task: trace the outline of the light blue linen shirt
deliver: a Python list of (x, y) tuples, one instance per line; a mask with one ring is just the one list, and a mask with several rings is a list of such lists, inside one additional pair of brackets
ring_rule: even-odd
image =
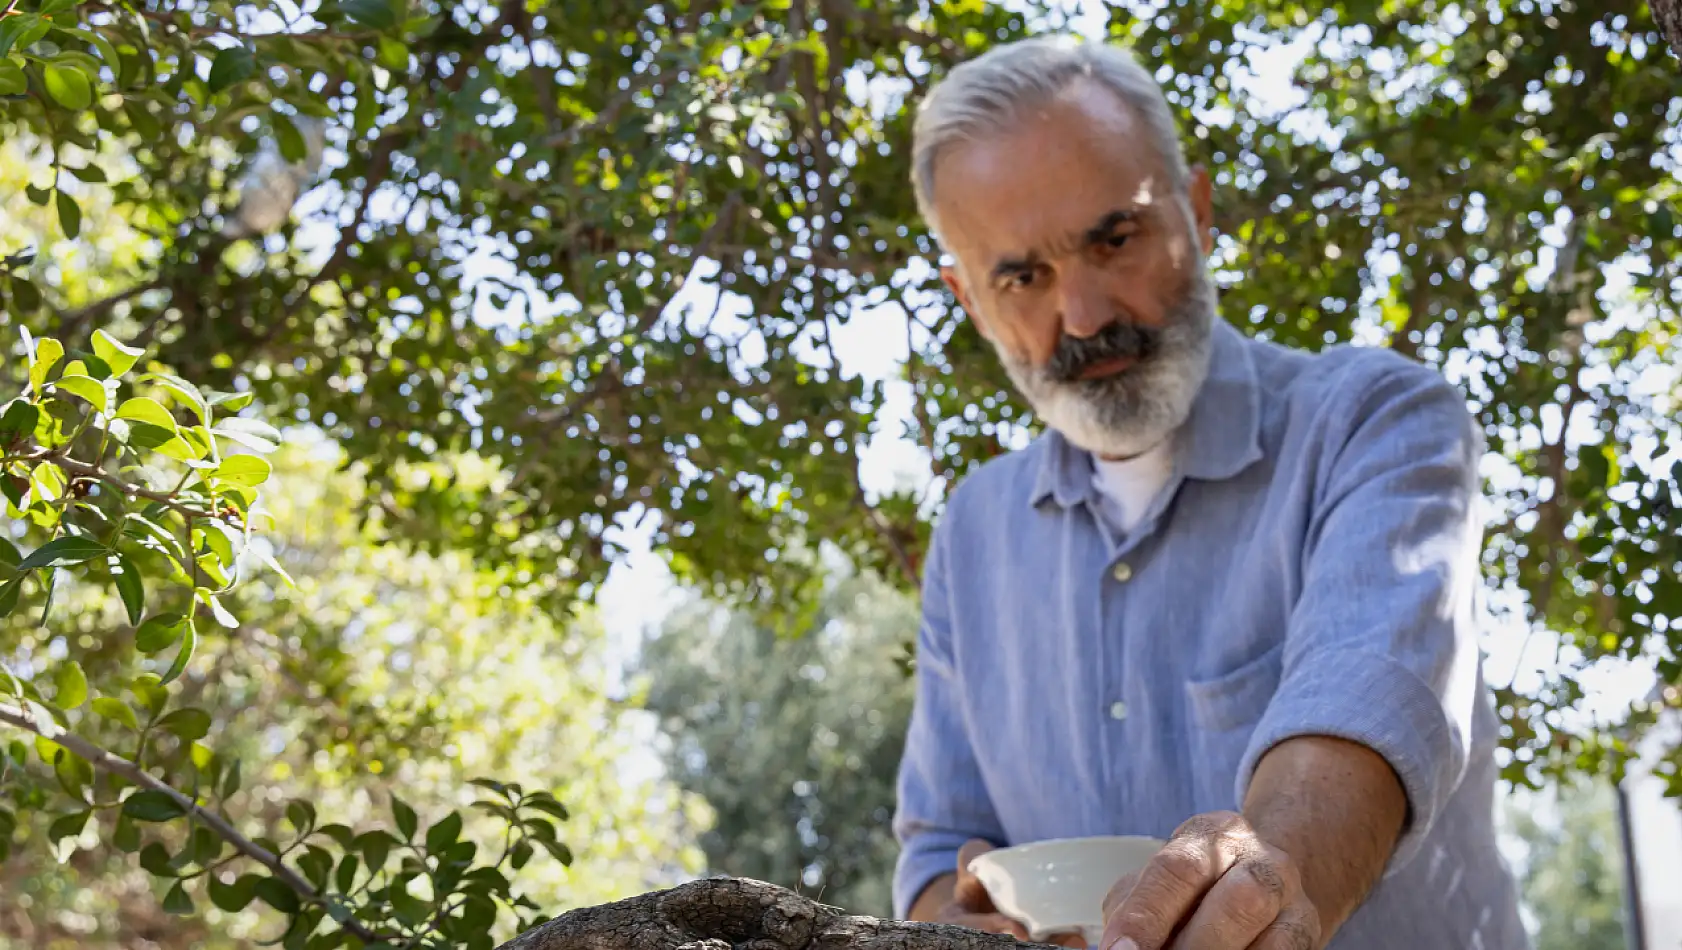
[(1281, 741), (1306, 734), (1342, 737), (1373, 748), (1392, 765), (1406, 792), (1410, 814), (1384, 877), (1330, 946), (1350, 950), (1513, 950), (1526, 946), (1511, 876), (1497, 851), (1493, 812), (1497, 723), (1481, 674), (1474, 595), (1480, 581), (1479, 461), (1484, 445), (1461, 394), (1436, 373), (1386, 350), (1338, 346), (1316, 355), (1253, 340), (1217, 319), (1210, 376), (1174, 442), (1175, 473), (1135, 529), (1119, 538), (1102, 522), (1088, 455), (1050, 431), (1029, 447), (985, 464), (956, 487), (934, 533), (925, 569), (915, 704), (900, 772), (895, 831), (902, 845), (893, 891), (900, 916), (933, 878), (953, 870), (959, 845), (973, 837), (1007, 845), (1060, 837), (1111, 834), (1167, 835), (1194, 813), (1238, 809), (1260, 757)]

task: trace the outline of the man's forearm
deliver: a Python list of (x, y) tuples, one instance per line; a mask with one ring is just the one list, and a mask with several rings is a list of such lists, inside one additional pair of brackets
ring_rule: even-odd
[(1315, 736), (1286, 740), (1263, 756), (1251, 781), (1243, 808), (1244, 817), (1263, 840), (1289, 855), (1301, 874), (1304, 891), (1319, 913), (1324, 939), (1328, 940), (1361, 903), (1381, 875), (1399, 837), (1407, 814), (1406, 795), (1394, 771), (1384, 759), (1365, 746), (1339, 739)]

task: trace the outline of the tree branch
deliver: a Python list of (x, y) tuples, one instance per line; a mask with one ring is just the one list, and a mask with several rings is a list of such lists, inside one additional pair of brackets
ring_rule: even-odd
[[(326, 904), (324, 898), (276, 855), (243, 836), (225, 819), (217, 813), (200, 807), (197, 802), (141, 769), (134, 763), (114, 755), (74, 733), (56, 729), (42, 729), (23, 709), (0, 703), (0, 721), (55, 742), (97, 769), (120, 776), (136, 786), (166, 795), (186, 812), (201, 821), (227, 843), (243, 854), (268, 868), (275, 877), (308, 901)], [(340, 925), (366, 943), (378, 942), (380, 936), (356, 920), (348, 918)]]

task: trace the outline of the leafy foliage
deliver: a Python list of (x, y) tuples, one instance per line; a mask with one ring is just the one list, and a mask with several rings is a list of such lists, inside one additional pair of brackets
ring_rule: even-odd
[[(283, 436), (256, 420), (232, 415), (246, 398), (206, 390), (148, 366), (139, 352), (99, 332), (89, 352), (67, 351), (53, 338), (30, 339), (29, 389), (0, 410), (0, 418), (31, 423), (7, 429), (4, 466), (10, 515), (24, 526), (27, 554), (5, 541), (4, 589), (9, 614), (27, 610), (28, 622), (64, 629), (65, 599), (105, 602), (103, 643), (82, 636), (74, 657), (37, 649), (14, 650), (0, 677), (0, 723), (34, 742), (9, 741), (0, 750), (0, 848), (9, 849), (18, 828), (44, 815), (45, 845), (67, 857), (92, 830), (116, 853), (137, 855), (139, 867), (161, 883), (161, 908), (172, 915), (210, 908), (232, 915), (260, 905), (283, 919), (275, 938), (285, 946), (491, 946), (499, 933), (547, 919), (535, 901), (515, 890), (511, 879), (539, 854), (565, 867), (575, 858), (556, 828), (572, 814), (553, 794), (514, 782), (484, 780), (471, 822), (461, 811), (431, 808), (429, 821), (392, 794), (389, 821), (363, 821), (357, 828), (318, 817), (314, 801), (294, 797), (252, 834), (237, 828), (229, 802), (242, 794), (250, 768), (211, 744), (218, 717), (195, 701), (214, 680), (187, 673), (219, 627), (251, 638), (265, 635), (234, 614), (246, 595), (239, 583), (262, 564), (274, 566), (272, 521), (263, 508), (271, 464), (223, 434), (241, 432), (276, 448)], [(398, 707), (384, 723), (367, 716), (358, 731), (391, 732), (413, 718)], [(314, 688), (334, 689), (335, 678), (317, 667)], [(470, 643), (459, 673), (475, 676)]]
[[(1526, 808), (1509, 802), (1505, 809), (1505, 820), (1524, 847), (1520, 869), (1526, 909), (1533, 922), (1533, 937), (1537, 950), (1620, 950), (1626, 946), (1624, 870), (1620, 858), (1622, 851), (1612, 790), (1606, 784), (1585, 782), (1566, 783), (1546, 793), (1534, 795)], [(1552, 807), (1538, 807), (1543, 801)]]

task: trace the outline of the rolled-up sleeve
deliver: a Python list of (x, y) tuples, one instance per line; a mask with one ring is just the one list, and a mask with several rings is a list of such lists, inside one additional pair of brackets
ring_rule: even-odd
[(1409, 861), (1464, 774), (1476, 700), (1479, 652), (1473, 605), (1479, 578), (1479, 463), (1485, 445), (1460, 393), (1431, 370), (1388, 359), (1384, 371), (1347, 391), (1348, 422), (1334, 428), (1320, 471), (1320, 491), (1311, 516), (1302, 564), (1303, 589), (1287, 627), (1280, 685), (1252, 736), (1239, 768), (1236, 792), (1241, 803), (1260, 760), (1273, 746), (1295, 737), (1317, 735), (1347, 739), (1372, 749), (1390, 763), (1406, 792), (1409, 815), (1386, 872), (1393, 873)]
[(960, 704), (953, 649), (948, 586), (948, 522), (955, 506), (949, 504), (946, 516), (934, 532), (924, 570), (922, 618), (917, 641), (914, 703), (898, 778), (898, 797), (893, 829), (902, 849), (894, 872), (893, 891), (895, 915), (904, 918), (921, 892), (940, 875), (954, 871), (959, 847), (970, 838), (983, 838), (1003, 845), (1002, 832), (979, 771)]

